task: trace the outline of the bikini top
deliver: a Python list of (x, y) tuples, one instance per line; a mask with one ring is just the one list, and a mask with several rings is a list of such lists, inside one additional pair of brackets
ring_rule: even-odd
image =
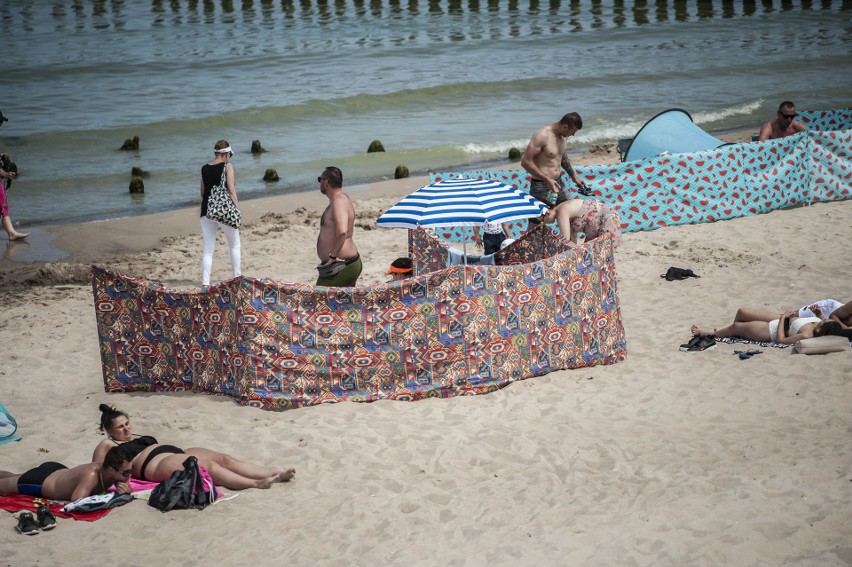
[(140, 437), (133, 439), (122, 444), (123, 447), (127, 448), (131, 459), (136, 457), (140, 453), (148, 447), (159, 443), (153, 436), (140, 436)]
[(817, 317), (801, 317), (794, 320), (790, 323), (790, 334), (793, 335), (797, 334), (802, 327), (808, 324), (813, 323), (817, 323), (821, 321), (821, 319)]

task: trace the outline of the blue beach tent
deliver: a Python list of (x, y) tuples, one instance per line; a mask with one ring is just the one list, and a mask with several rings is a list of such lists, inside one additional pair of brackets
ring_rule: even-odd
[(21, 436), (14, 435), (17, 428), (17, 424), (14, 418), (8, 410), (0, 402), (0, 445), (10, 442), (20, 440)]
[(685, 153), (712, 149), (729, 144), (712, 136), (703, 130), (694, 123), (690, 114), (682, 109), (670, 109), (660, 113), (645, 123), (627, 147), (623, 161), (635, 161), (666, 153)]

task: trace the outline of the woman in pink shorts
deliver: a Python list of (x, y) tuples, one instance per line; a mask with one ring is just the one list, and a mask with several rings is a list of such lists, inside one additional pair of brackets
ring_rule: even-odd
[[(21, 233), (15, 230), (10, 218), (6, 190), (10, 181), (16, 178), (16, 173), (5, 169), (10, 162), (9, 155), (4, 153), (0, 155), (0, 214), (2, 226), (6, 232), (10, 241), (22, 240), (28, 237), (30, 233)], [(0, 111), (0, 126), (8, 120)]]

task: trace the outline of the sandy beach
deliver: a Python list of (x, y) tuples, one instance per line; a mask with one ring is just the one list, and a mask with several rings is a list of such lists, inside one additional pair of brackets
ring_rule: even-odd
[[(33, 246), (50, 246), (72, 253), (57, 262), (33, 262), (0, 261), (0, 400), (18, 420), (21, 441), (0, 446), (0, 469), (20, 472), (47, 460), (73, 465), (88, 462), (100, 439), (98, 405), (105, 402), (129, 413), (135, 430), (179, 447), (204, 446), (267, 465), (296, 467), (296, 480), (264, 490), (248, 490), (205, 510), (162, 513), (137, 500), (92, 523), (60, 519), (57, 529), (30, 537), (17, 534), (13, 514), (0, 512), (0, 564), (14, 566), (75, 564), (176, 565), (529, 565), (852, 565), (852, 462), (849, 457), (852, 352), (793, 357), (788, 349), (769, 348), (745, 361), (733, 354), (745, 345), (719, 344), (715, 351), (680, 353), (691, 325), (726, 326), (740, 305), (781, 312), (822, 298), (852, 299), (848, 242), (852, 236), (852, 201), (809, 206), (727, 221), (626, 234), (616, 256), (620, 302), (628, 347), (627, 360), (615, 365), (562, 371), (519, 382), (489, 395), (408, 402), (341, 403), (274, 413), (241, 406), (229, 398), (198, 394), (108, 394), (104, 393), (88, 266), (93, 264), (181, 289), (199, 286), (201, 243), (197, 209), (40, 229)], [(318, 192), (244, 201), (243, 274), (309, 284), (315, 280), (315, 242), (325, 198)], [(366, 266), (359, 285), (383, 282), (389, 262), (406, 253), (406, 230), (376, 228), (375, 217), (429, 179), (417, 177), (373, 184), (350, 191), (358, 214), (355, 239)], [(575, 164), (615, 163), (617, 155), (612, 147), (590, 148)], [(229, 278), (227, 250), (221, 235), (213, 266), (213, 280)], [(659, 277), (670, 266), (693, 269), (701, 278), (669, 282)], [(753, 130), (727, 135), (728, 141), (746, 140)]]

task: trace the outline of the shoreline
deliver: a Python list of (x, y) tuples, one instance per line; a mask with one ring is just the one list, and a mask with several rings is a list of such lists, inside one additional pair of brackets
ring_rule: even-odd
[[(150, 216), (197, 207), (198, 203), (188, 202), (161, 210), (128, 214), (121, 216), (96, 215), (90, 218), (72, 218), (65, 221), (51, 221), (30, 223), (15, 227), (27, 231), (34, 229), (50, 229), (55, 227), (100, 222), (118, 221), (130, 218)], [(520, 169), (520, 162), (505, 157), (441, 168), (412, 171), (410, 177), (429, 177), (430, 173), (449, 170), (460, 171), (472, 171), (484, 169)], [(605, 143), (593, 143), (568, 150), (570, 158), (581, 158), (588, 153), (597, 154), (604, 150), (608, 153), (616, 152), (617, 140)], [(707, 132), (724, 141), (729, 141), (727, 138), (732, 136), (736, 139), (731, 141), (748, 141), (749, 137), (743, 133), (754, 128), (755, 135), (759, 130), (761, 124), (751, 127), (743, 127)], [(292, 188), (283, 192), (260, 196), (254, 196), (241, 199), (241, 204), (257, 200), (285, 197), (294, 197), (312, 192), (313, 188)], [(386, 175), (369, 178), (359, 178), (354, 181), (349, 189), (359, 191), (372, 185), (396, 180)]]
[[(31, 280), (38, 269), (47, 264), (74, 264), (109, 263), (121, 258), (152, 251), (167, 241), (199, 234), (197, 205), (154, 213), (83, 222), (52, 224), (26, 229), (33, 233), (26, 241), (7, 242), (5, 254), (0, 259), (0, 289), (5, 284)], [(239, 201), (245, 230), (260, 222), (267, 213), (289, 215), (301, 208), (311, 211), (320, 211), (327, 201), (318, 191), (307, 189), (302, 191)], [(429, 182), (429, 174), (397, 179), (389, 179), (344, 186), (359, 211), (358, 203), (369, 203), (376, 200), (394, 199), (387, 207)], [(578, 166), (613, 164), (620, 163), (615, 142), (610, 144), (598, 144), (587, 147), (571, 156), (573, 163)], [(749, 141), (754, 128), (744, 128), (715, 134), (720, 139), (727, 142)], [(472, 169), (521, 169), (519, 160), (500, 164), (480, 165)]]

